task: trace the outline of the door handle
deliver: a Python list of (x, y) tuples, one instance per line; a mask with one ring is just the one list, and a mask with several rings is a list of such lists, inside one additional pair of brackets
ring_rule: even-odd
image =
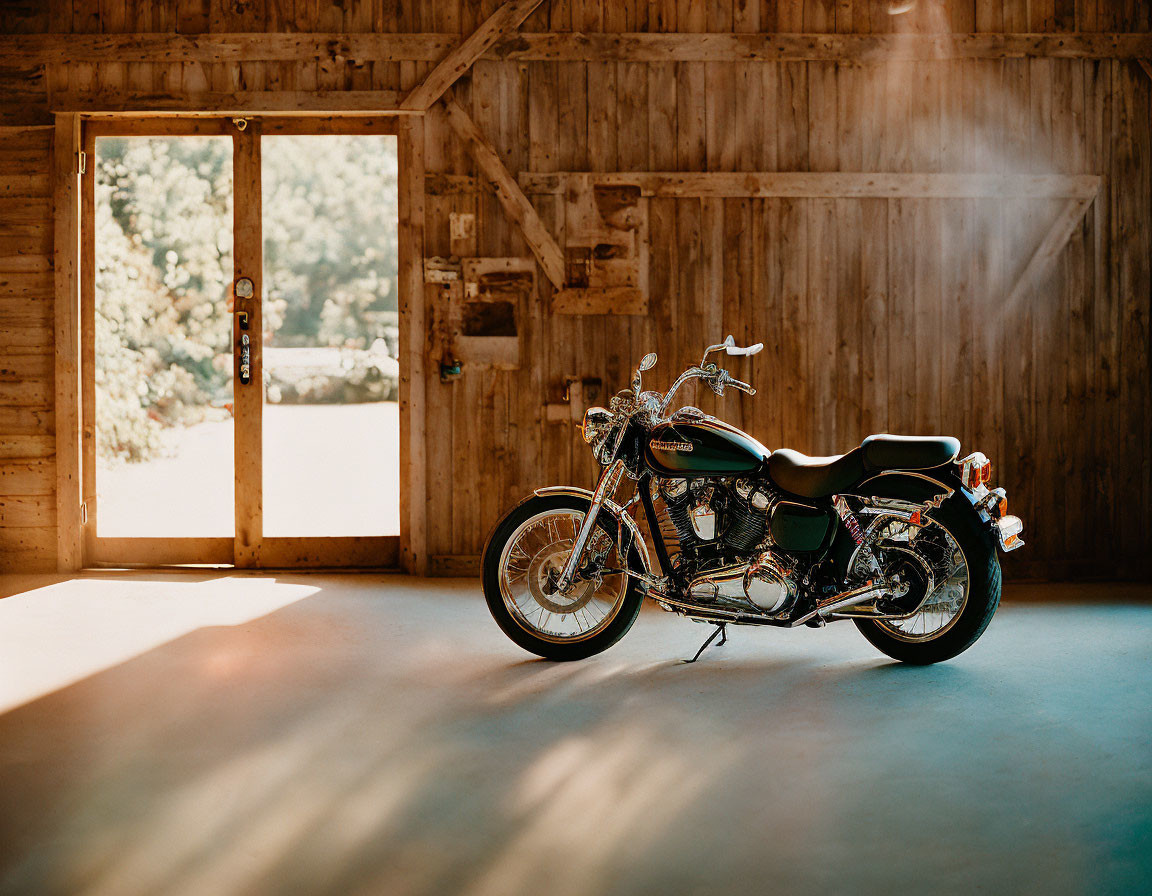
[(239, 376), (241, 384), (245, 385), (251, 383), (251, 354), (250, 335), (247, 331), (249, 327), (249, 312), (239, 311), (237, 315), (238, 328), (241, 332), (239, 342)]
[[(239, 353), (239, 377), (241, 384), (245, 385), (251, 383), (251, 350), (250, 337), (248, 333), (250, 321), (249, 312), (237, 310), (237, 322), (238, 328), (241, 333), (237, 348)], [(235, 281), (234, 290), (235, 299), (246, 300), (252, 300), (255, 293), (253, 280), (248, 277), (241, 277)]]

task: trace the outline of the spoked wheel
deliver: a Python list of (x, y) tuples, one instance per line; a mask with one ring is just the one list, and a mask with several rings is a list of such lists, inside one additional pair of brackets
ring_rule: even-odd
[(496, 529), (484, 553), (483, 578), (486, 601), (495, 620), (511, 639), (529, 651), (550, 659), (569, 660), (585, 658), (608, 648), (627, 632), (637, 615), (643, 595), (631, 578), (619, 570), (626, 568), (618, 554), (615, 521), (603, 512), (590, 539), (580, 577), (566, 592), (555, 585), (571, 551), (589, 504), (585, 498), (566, 496), (531, 497), (508, 514)]
[[(916, 576), (909, 574), (902, 580), (910, 584), (915, 611), (901, 617), (879, 620), (855, 619), (857, 626), (870, 643), (891, 657), (910, 664), (929, 664), (950, 659), (970, 647), (986, 629), (998, 606), (1001, 592), (1001, 573), (994, 544), (963, 497), (955, 495), (930, 514), (925, 526), (915, 527), (901, 523), (894, 524), (890, 545), (903, 539), (905, 546), (897, 549), (920, 557), (932, 573), (932, 591), (926, 596), (914, 594)], [(888, 493), (885, 497), (906, 497)]]

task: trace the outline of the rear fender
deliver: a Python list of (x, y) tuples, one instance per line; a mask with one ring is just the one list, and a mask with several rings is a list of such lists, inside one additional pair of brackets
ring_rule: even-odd
[[(892, 498), (915, 503), (926, 504), (931, 502), (938, 506), (946, 501), (956, 500), (956, 494), (964, 494), (959, 478), (946, 465), (921, 471), (887, 470), (868, 477), (844, 494), (859, 497)], [(854, 540), (839, 532), (833, 544), (831, 557), (836, 574), (845, 577), (855, 555), (857, 547)], [(970, 499), (964, 504), (971, 507)], [(976, 510), (972, 508), (973, 515), (977, 517)]]
[(962, 493), (972, 503), (971, 496), (965, 492), (959, 479), (949, 465), (922, 471), (887, 470), (869, 477), (854, 487), (850, 493), (861, 496), (902, 498), (924, 502), (937, 498), (940, 503), (952, 497), (954, 493)]
[[(647, 575), (653, 574), (650, 558), (647, 545), (641, 535), (638, 525), (619, 504), (611, 499), (605, 499), (601, 512), (607, 512), (616, 520), (618, 525), (623, 524), (630, 533), (632, 541), (643, 567), (642, 572)], [(556, 495), (578, 497), (591, 501), (593, 494), (592, 490), (571, 486), (549, 486), (534, 490), (534, 496), (547, 497)]]

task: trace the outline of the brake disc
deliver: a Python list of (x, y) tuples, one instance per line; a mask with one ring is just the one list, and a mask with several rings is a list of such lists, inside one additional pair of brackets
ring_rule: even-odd
[(576, 612), (587, 604), (595, 593), (599, 584), (599, 578), (573, 584), (567, 592), (546, 592), (545, 585), (556, 580), (559, 576), (571, 552), (571, 541), (551, 545), (540, 552), (530, 562), (528, 572), (528, 586), (533, 598), (538, 604), (551, 612), (559, 614), (568, 614)]

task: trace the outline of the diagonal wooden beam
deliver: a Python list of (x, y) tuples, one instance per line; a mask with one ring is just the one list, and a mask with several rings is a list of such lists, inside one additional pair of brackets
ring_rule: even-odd
[(1010, 314), (1026, 293), (1037, 283), (1047, 267), (1059, 254), (1071, 238), (1084, 216), (1095, 200), (1094, 197), (1071, 199), (1060, 212), (1021, 274), (1003, 306), (1002, 314)]
[(451, 126), (456, 135), (463, 140), (483, 176), (493, 185), (497, 197), (507, 214), (519, 227), (549, 280), (557, 287), (562, 286), (564, 277), (564, 259), (562, 250), (546, 227), (533, 206), (470, 116), (455, 100), (451, 93), (446, 93), (441, 100)]
[(1137, 61), (1147, 76), (1152, 80), (1152, 62), (1145, 58), (1141, 58)]
[(523, 22), (540, 4), (543, 0), (509, 0), (501, 6), (469, 36), (443, 58), (420, 84), (410, 92), (401, 105), (402, 109), (410, 111), (426, 111), (494, 44), (510, 32), (518, 28)]

